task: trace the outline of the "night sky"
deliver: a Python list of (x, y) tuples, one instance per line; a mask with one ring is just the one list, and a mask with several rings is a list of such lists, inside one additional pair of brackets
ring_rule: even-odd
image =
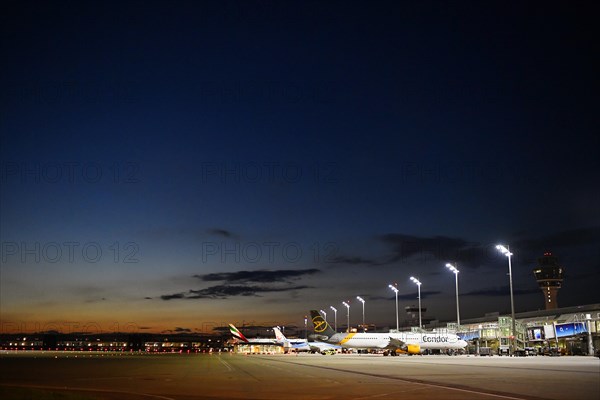
[(0, 307), (2, 332), (56, 330), (67, 331), (112, 330), (205, 332), (225, 323), (301, 325), (309, 309), (339, 308), (338, 322), (346, 321), (342, 301), (351, 299), (351, 324), (361, 322), (359, 296), (365, 297), (367, 321), (383, 326), (395, 323), (395, 297), (388, 284), (398, 282), (401, 309), (417, 302), (417, 289), (408, 277), (420, 277), (427, 316), (451, 322), (455, 317), (454, 276), (443, 265), (458, 262), (462, 320), (510, 310), (506, 258), (493, 247), (499, 243), (511, 246), (516, 312), (543, 309), (543, 299), (531, 271), (545, 250), (557, 255), (567, 274), (558, 298), (560, 307), (600, 303), (600, 186), (597, 12), (592, 2), (320, 2), (73, 1), (47, 2), (9, 1), (2, 4), (0, 224), (2, 251)]

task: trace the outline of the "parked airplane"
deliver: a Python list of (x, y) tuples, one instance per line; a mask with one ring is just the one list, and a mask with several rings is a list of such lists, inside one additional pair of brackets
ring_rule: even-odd
[(468, 343), (454, 334), (429, 332), (425, 333), (404, 332), (392, 333), (336, 333), (316, 310), (311, 310), (311, 316), (316, 337), (325, 342), (338, 344), (345, 348), (366, 349), (378, 349), (385, 350), (384, 355), (396, 355), (397, 351), (410, 354), (419, 354), (422, 350), (429, 349), (437, 349), (441, 350), (454, 349), (464, 349)]
[(278, 343), (282, 343), (283, 347), (289, 349), (293, 349), (297, 351), (309, 351), (315, 353), (317, 352), (323, 354), (334, 354), (336, 350), (341, 349), (341, 346), (323, 342), (308, 342), (304, 339), (287, 339), (283, 334), (278, 327), (273, 327)]
[(244, 336), (233, 324), (229, 324), (229, 328), (231, 333), (233, 337), (239, 341), (249, 344), (267, 344), (276, 345), (277, 343), (275, 339), (257, 338), (251, 338), (249, 339)]
[(286, 352), (290, 350), (301, 351), (312, 351), (308, 344), (306, 339), (287, 339), (278, 327), (274, 327), (273, 330), (275, 333), (276, 340), (279, 345), (283, 346)]

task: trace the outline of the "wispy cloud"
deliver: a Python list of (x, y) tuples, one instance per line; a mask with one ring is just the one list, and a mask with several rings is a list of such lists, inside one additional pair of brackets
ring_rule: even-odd
[(223, 273), (214, 273), (203, 275), (194, 275), (193, 277), (200, 279), (203, 281), (220, 281), (232, 283), (261, 282), (259, 283), (287, 282), (301, 278), (302, 276), (315, 274), (321, 272), (319, 269), (303, 269), (301, 270), (268, 270), (246, 271), (242, 271)]
[[(464, 238), (439, 235), (427, 236), (421, 236), (399, 233), (389, 233), (376, 236), (377, 240), (390, 248), (379, 255), (371, 257), (339, 255), (332, 262), (337, 264), (352, 265), (381, 266), (395, 263), (412, 262), (457, 262), (460, 267), (474, 269), (496, 262), (500, 256), (495, 248), (495, 244), (471, 242)], [(532, 257), (536, 254), (542, 254), (544, 250), (562, 247), (600, 245), (600, 227), (588, 227), (562, 231), (539, 237), (522, 237), (513, 241), (510, 248), (518, 249), (521, 257)]]
[(318, 269), (302, 269), (300, 270), (273, 270), (241, 271), (200, 275), (196, 274), (191, 277), (197, 281), (198, 279), (204, 282), (222, 282), (220, 284), (200, 289), (191, 289), (185, 292), (172, 293), (160, 295), (160, 299), (165, 301), (183, 299), (225, 299), (230, 297), (245, 296), (259, 296), (264, 293), (269, 293), (293, 291), (309, 288), (310, 286), (292, 284), (304, 276), (316, 274), (322, 271)]
[(305, 289), (310, 287), (305, 285), (278, 287), (269, 287), (249, 285), (219, 285), (197, 290), (191, 290), (184, 292), (159, 296), (162, 300), (187, 299), (224, 299), (237, 296), (258, 296), (262, 293), (277, 292), (282, 292)]
[(462, 238), (442, 236), (421, 237), (413, 235), (398, 233), (388, 233), (376, 236), (377, 240), (388, 248), (382, 254), (369, 258), (361, 256), (349, 256), (341, 255), (333, 259), (333, 263), (348, 265), (382, 266), (402, 262), (428, 261), (435, 260), (442, 262), (467, 262), (467, 266), (471, 268), (477, 268), (484, 264), (489, 257), (492, 247), (470, 242)]
[(96, 298), (90, 299), (85, 300), (85, 303), (96, 303), (108, 300), (104, 297), (100, 298)]
[(208, 239), (212, 236), (217, 236), (221, 238), (232, 239), (238, 239), (241, 237), (230, 230), (222, 228), (213, 228), (207, 229), (204, 227), (176, 226), (162, 226), (155, 228), (149, 229), (139, 232), (145, 237), (156, 240), (188, 239), (193, 240), (204, 240)]
[(380, 265), (383, 263), (374, 259), (365, 258), (360, 256), (338, 256), (331, 259), (331, 263), (337, 264), (354, 265)]
[(481, 248), (478, 244), (469, 243), (467, 240), (460, 238), (443, 236), (421, 237), (410, 235), (395, 233), (391, 233), (378, 236), (382, 242), (391, 246), (393, 253), (385, 263), (392, 263), (402, 261), (415, 256), (420, 256), (441, 261), (448, 261), (450, 260), (463, 261), (467, 258), (473, 259), (475, 255), (483, 255)]
[(239, 239), (239, 235), (233, 233), (232, 231), (221, 228), (213, 228), (206, 231), (211, 235), (219, 236), (224, 238), (231, 239)]

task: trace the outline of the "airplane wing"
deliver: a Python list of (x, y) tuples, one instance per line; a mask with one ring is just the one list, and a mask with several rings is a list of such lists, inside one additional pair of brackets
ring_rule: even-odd
[(415, 344), (407, 343), (399, 339), (389, 337), (388, 345), (384, 348), (395, 351), (398, 350), (411, 354), (420, 354), (421, 349), (419, 344)]
[(395, 338), (391, 338), (390, 336), (388, 344), (385, 348), (388, 349), (402, 349), (406, 347), (406, 343), (403, 341)]
[(342, 348), (342, 346), (327, 343), (321, 342), (307, 342), (310, 347), (312, 351), (323, 352), (321, 351), (333, 349), (334, 350), (338, 350)]
[(289, 344), (291, 348), (298, 349), (309, 349), (309, 347), (306, 342), (302, 342), (304, 343), (291, 343)]

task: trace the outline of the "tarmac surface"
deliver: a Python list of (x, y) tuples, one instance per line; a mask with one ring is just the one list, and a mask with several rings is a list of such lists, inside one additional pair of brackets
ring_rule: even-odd
[(581, 400), (600, 399), (600, 359), (593, 357), (529, 357), (519, 358), (505, 357), (445, 356), (441, 355), (385, 357), (378, 355), (340, 355), (329, 356), (306, 354), (292, 355), (190, 354), (152, 354), (22, 351), (16, 352), (0, 351), (0, 399), (62, 399), (67, 400), (86, 399), (164, 399), (184, 400), (191, 399), (456, 399), (540, 399)]

